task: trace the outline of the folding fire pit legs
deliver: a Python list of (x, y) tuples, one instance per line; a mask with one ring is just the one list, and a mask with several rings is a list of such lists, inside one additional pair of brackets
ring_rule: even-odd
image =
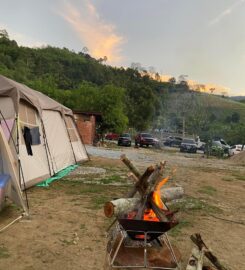
[[(125, 268), (138, 268), (155, 269), (176, 270), (180, 270), (180, 267), (176, 257), (175, 253), (166, 233), (155, 231), (124, 230), (119, 224), (117, 227), (118, 233), (116, 238), (114, 238), (114, 242), (111, 247), (108, 258), (111, 269), (118, 268), (122, 269)], [(149, 244), (156, 239), (159, 246), (166, 246), (170, 252), (173, 262), (177, 265), (174, 267), (165, 267), (161, 265), (151, 265), (148, 261), (148, 254)], [(137, 265), (131, 265), (127, 264), (123, 265), (115, 264), (120, 256), (120, 251), (123, 247), (126, 248), (135, 248), (135, 249), (139, 248), (143, 249), (144, 254), (143, 255), (143, 264), (141, 265), (137, 263)], [(133, 245), (127, 244), (127, 238), (132, 239), (131, 244), (135, 242), (135, 236), (137, 239), (137, 235), (142, 243), (139, 247)], [(156, 234), (156, 237), (153, 235)], [(134, 236), (133, 239), (132, 234)]]

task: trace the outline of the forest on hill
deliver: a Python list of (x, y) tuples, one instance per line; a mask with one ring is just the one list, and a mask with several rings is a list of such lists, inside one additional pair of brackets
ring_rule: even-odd
[(32, 48), (19, 46), (16, 41), (10, 39), (6, 30), (0, 30), (0, 74), (25, 84), (34, 89), (42, 92), (74, 110), (85, 111), (94, 111), (101, 112), (103, 117), (102, 132), (110, 131), (122, 132), (129, 128), (140, 131), (158, 128), (166, 128), (177, 131), (183, 129), (183, 119), (185, 119), (187, 133), (200, 135), (206, 139), (211, 136), (221, 136), (232, 143), (245, 142), (245, 104), (214, 96), (191, 91), (185, 80), (177, 81), (173, 78), (166, 82), (161, 82), (157, 73), (153, 76), (145, 69), (140, 70), (136, 67), (129, 68), (115, 67), (106, 64), (106, 58), (95, 59), (90, 56), (87, 51), (75, 52), (67, 49), (48, 46), (40, 48)]

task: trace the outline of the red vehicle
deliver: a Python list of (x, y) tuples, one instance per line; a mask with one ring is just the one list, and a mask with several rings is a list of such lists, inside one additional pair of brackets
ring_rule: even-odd
[(147, 133), (140, 133), (136, 135), (135, 140), (135, 144), (136, 146), (140, 145), (142, 147), (144, 145), (148, 147), (149, 145), (154, 146), (155, 146), (159, 145), (159, 141), (158, 139), (153, 137), (151, 134)]
[(108, 140), (118, 140), (119, 136), (119, 134), (113, 133), (109, 133), (105, 135), (105, 139)]

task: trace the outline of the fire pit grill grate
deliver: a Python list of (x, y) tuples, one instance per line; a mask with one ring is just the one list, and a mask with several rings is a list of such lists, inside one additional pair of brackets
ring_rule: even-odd
[[(125, 231), (127, 232), (128, 236), (134, 240), (144, 240), (144, 234), (147, 233), (147, 242), (152, 241), (168, 231), (169, 230), (178, 224), (177, 222), (164, 222), (146, 221), (142, 220), (124, 219), (118, 219), (118, 221)], [(138, 237), (138, 236), (142, 236), (143, 237)]]

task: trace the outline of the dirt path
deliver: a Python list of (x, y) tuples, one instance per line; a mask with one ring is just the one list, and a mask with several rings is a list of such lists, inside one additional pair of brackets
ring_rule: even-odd
[[(176, 175), (169, 185), (180, 184), (185, 188), (187, 196), (186, 200), (178, 205), (180, 209), (179, 218), (181, 223), (169, 234), (172, 240), (182, 252), (184, 261), (188, 258), (192, 245), (189, 237), (192, 233), (200, 232), (207, 243), (222, 261), (233, 270), (245, 269), (245, 246), (244, 242), (245, 226), (218, 219), (217, 217), (245, 222), (245, 206), (244, 199), (245, 183), (244, 179), (245, 167), (237, 166), (225, 160), (205, 159), (200, 155), (186, 155), (173, 151), (163, 152), (144, 149), (122, 148), (122, 150), (101, 150), (119, 152), (116, 157), (108, 158), (94, 155), (91, 161), (83, 166), (104, 168), (106, 173), (99, 175), (85, 175), (90, 184), (83, 184), (84, 176), (75, 173), (66, 179), (54, 183), (48, 188), (42, 188), (34, 187), (28, 191), (31, 209), (31, 217), (30, 221), (19, 222), (0, 234), (0, 270), (42, 270), (46, 269), (59, 270), (64, 269), (81, 270), (101, 270), (105, 253), (106, 239), (105, 230), (111, 222), (103, 216), (103, 203), (109, 199), (122, 196), (128, 189), (126, 180), (123, 176), (127, 171), (124, 166), (118, 158), (122, 152), (127, 154), (137, 165), (141, 169), (148, 165), (164, 159), (168, 161), (169, 167), (177, 167)], [(15, 207), (11, 206), (0, 214), (0, 225), (6, 224), (20, 214)], [(122, 186), (114, 186), (118, 181)], [(101, 185), (97, 180), (102, 177)]]

